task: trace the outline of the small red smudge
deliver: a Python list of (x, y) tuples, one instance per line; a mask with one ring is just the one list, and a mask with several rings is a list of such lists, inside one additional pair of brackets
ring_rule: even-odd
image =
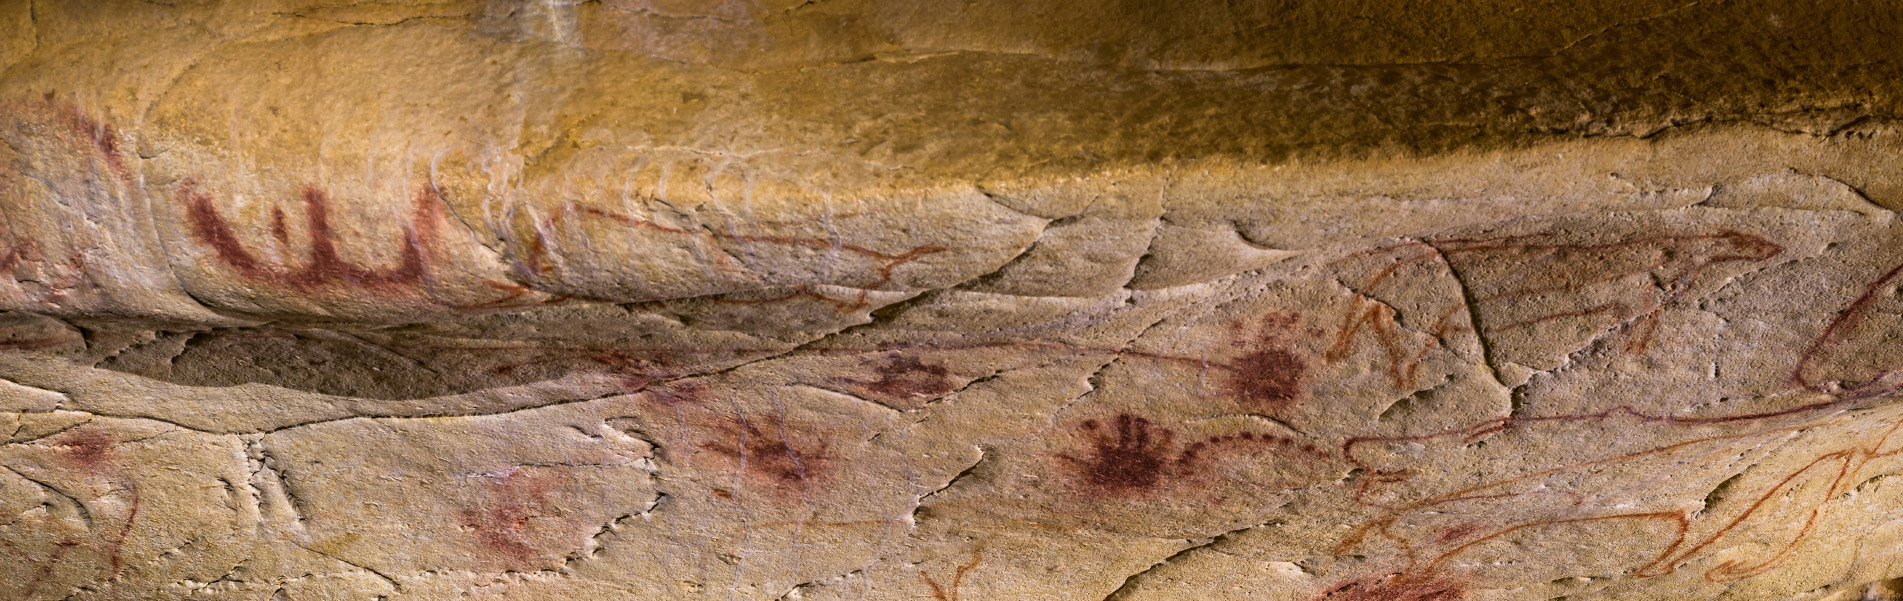
[(129, 176), (121, 143), (115, 130), (104, 123), (88, 115), (78, 107), (70, 105), (63, 107), (68, 125), (78, 134), (92, 141), (101, 158), (113, 173), (123, 179)]
[(769, 428), (761, 428), (748, 419), (739, 419), (715, 429), (722, 435), (720, 439), (703, 442), (698, 447), (723, 458), (750, 477), (764, 482), (772, 488), (782, 493), (797, 495), (811, 492), (813, 483), (824, 476), (830, 459), (827, 455), (828, 446), (823, 440), (815, 444), (796, 443), (784, 420), (778, 419)]
[(274, 238), (281, 244), (288, 245), (290, 240), (285, 215), (281, 207), (273, 207), (271, 218), (271, 232)]
[(1437, 542), (1442, 544), (1459, 541), (1467, 538), (1482, 531), (1484, 527), (1474, 524), (1469, 523), (1467, 524), (1462, 524), (1443, 529), (1436, 538)]
[(73, 464), (88, 471), (96, 471), (107, 464), (112, 459), (115, 442), (108, 434), (96, 429), (88, 428), (74, 431), (61, 437), (54, 445), (60, 449), (64, 458)]
[(488, 498), (479, 506), (458, 511), (463, 527), (473, 530), (483, 549), (495, 560), (510, 569), (530, 568), (542, 555), (534, 542), (538, 529), (537, 520), (560, 516), (548, 499), (549, 485), (543, 479), (526, 476), (519, 468), (488, 482)]
[(646, 397), (648, 402), (656, 406), (667, 408), (671, 408), (689, 405), (701, 405), (711, 398), (712, 392), (702, 383), (695, 381), (683, 381), (671, 385), (647, 391)]

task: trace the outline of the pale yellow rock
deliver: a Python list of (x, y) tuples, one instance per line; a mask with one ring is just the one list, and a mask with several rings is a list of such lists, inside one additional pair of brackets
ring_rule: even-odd
[(1279, 2), (473, 2), (0, 2), (0, 599), (934, 599), (1407, 601), (1701, 599), (1844, 601), (1903, 595), (1903, 233), (1895, 11), (1860, 5)]

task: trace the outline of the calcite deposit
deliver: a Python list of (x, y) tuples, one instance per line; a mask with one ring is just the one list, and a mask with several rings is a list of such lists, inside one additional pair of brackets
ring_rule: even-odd
[(1208, 1), (392, 0), (387, 2), (5, 0), (0, 15), (0, 599), (1226, 600), (1297, 601), (1873, 600), (1903, 598), (1903, 108), (1902, 13), (1877, 3)]

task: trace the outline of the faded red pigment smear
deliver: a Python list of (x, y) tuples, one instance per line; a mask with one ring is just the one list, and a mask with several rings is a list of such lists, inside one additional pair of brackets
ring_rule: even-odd
[(1308, 368), (1307, 359), (1290, 348), (1288, 337), (1298, 321), (1297, 315), (1274, 313), (1263, 318), (1253, 335), (1238, 334), (1236, 342), (1239, 347), (1249, 351), (1228, 363), (1226, 386), (1228, 394), (1252, 409), (1281, 413), (1294, 408), (1304, 398), (1304, 383)]
[(491, 498), (480, 507), (461, 510), (458, 514), (463, 527), (473, 529), (480, 543), (489, 556), (511, 569), (531, 567), (541, 554), (532, 543), (536, 519), (547, 517), (551, 513), (547, 484), (539, 479), (526, 476), (518, 469), (489, 482)]
[(6, 108), (33, 115), (37, 118), (55, 122), (72, 132), (90, 141), (99, 157), (122, 182), (130, 182), (123, 145), (115, 129), (104, 122), (89, 115), (74, 103), (57, 99), (55, 95), (49, 92), (41, 99), (12, 104)]
[(1465, 523), (1442, 529), (1435, 539), (1437, 544), (1446, 544), (1461, 541), (1482, 533), (1485, 529), (1482, 525), (1470, 523)]
[[(441, 199), (427, 186), (417, 195), (412, 218), (401, 239), (401, 257), (397, 265), (386, 268), (369, 268), (350, 263), (341, 257), (330, 219), (328, 197), (314, 185), (303, 189), (306, 227), (310, 240), (305, 264), (300, 267), (270, 266), (262, 262), (242, 245), (229, 223), (217, 210), (212, 196), (197, 189), (195, 182), (188, 180), (179, 185), (177, 196), (186, 207), (189, 224), (198, 239), (213, 249), (219, 261), (248, 279), (301, 290), (340, 285), (359, 289), (382, 290), (419, 285), (428, 279), (427, 248), (434, 243)], [(272, 235), (282, 241), (290, 239), (279, 210), (273, 210)]]
[(280, 244), (289, 246), (290, 241), (290, 236), (285, 215), (281, 207), (273, 207), (271, 214), (271, 232), (273, 236)]
[[(571, 216), (595, 219), (617, 224), (630, 229), (684, 236), (712, 243), (733, 242), (748, 244), (767, 244), (855, 254), (877, 263), (878, 278), (867, 287), (877, 288), (890, 283), (896, 269), (949, 249), (933, 245), (918, 246), (900, 253), (889, 253), (854, 244), (847, 244), (835, 239), (759, 234), (720, 233), (711, 229), (670, 226), (648, 219), (582, 205), (571, 201), (550, 217), (535, 224), (535, 237), (527, 248), (528, 262), (518, 265), (526, 277), (546, 274), (554, 270), (548, 259), (550, 246), (545, 233), (553, 230)], [(723, 253), (715, 255), (714, 269), (748, 271), (743, 267), (734, 263), (732, 257)], [(833, 300), (805, 289), (800, 294)], [(864, 307), (862, 292), (860, 302), (852, 303), (853, 307)], [(755, 225), (765, 225), (773, 222), (763, 222)]]
[(670, 408), (692, 405), (701, 405), (711, 398), (712, 392), (709, 388), (700, 382), (691, 380), (678, 382), (671, 385), (648, 391), (646, 396), (647, 402), (659, 407)]
[(114, 174), (126, 179), (128, 175), (125, 158), (116, 132), (105, 124), (87, 115), (76, 107), (68, 106), (65, 111), (68, 123), (74, 130), (92, 140), (101, 157)]
[(516, 283), (493, 280), (485, 280), (481, 283), (486, 287), (500, 291), (504, 295), (497, 299), (475, 303), (451, 305), (456, 308), (470, 310), (515, 308), (559, 304), (573, 299), (573, 295), (563, 294), (549, 295), (537, 298), (538, 291)]
[(655, 380), (656, 363), (654, 359), (637, 356), (631, 352), (608, 350), (595, 350), (584, 353), (588, 359), (609, 368), (623, 390), (633, 391), (643, 389)]
[(1312, 601), (1466, 601), (1472, 596), (1463, 583), (1443, 574), (1423, 574), (1401, 573), (1359, 580), (1340, 585), (1312, 598)]
[[(661, 369), (660, 364), (673, 361), (675, 355), (685, 351), (675, 348), (637, 350), (606, 350), (586, 348), (552, 348), (527, 345), (513, 348), (497, 350), (545, 351), (553, 356), (530, 361), (500, 365), (488, 370), (494, 376), (508, 376), (529, 368), (556, 365), (564, 365), (582, 360), (593, 365), (588, 370), (608, 375), (621, 390), (631, 392), (641, 390), (656, 381), (680, 375)], [(470, 347), (456, 347), (456, 350), (468, 350)]]
[(916, 357), (905, 355), (896, 355), (879, 363), (873, 370), (878, 379), (863, 383), (866, 389), (881, 398), (896, 400), (911, 400), (919, 398), (932, 397), (948, 392), (954, 388), (948, 369), (942, 365), (926, 364)]
[(71, 463), (89, 472), (96, 472), (107, 465), (112, 458), (115, 441), (107, 434), (96, 429), (87, 428), (74, 431), (62, 437), (56, 445), (62, 452), (62, 456)]
[[(125, 567), (122, 550), (141, 511), (141, 496), (136, 482), (127, 479), (115, 465), (117, 441), (100, 429), (80, 428), (63, 435), (50, 445), (59, 450), (61, 459), (86, 473), (105, 477), (113, 490), (124, 492), (127, 507), (124, 519), (109, 535), (93, 534), (100, 539), (94, 547), (104, 554), (109, 569), (102, 579), (111, 591)], [(78, 537), (70, 536), (60, 542), (50, 557), (40, 560), (27, 556), (23, 558), (34, 565), (33, 574), (23, 587), (22, 598), (31, 598), (59, 564), (62, 558), (72, 549), (91, 546)]]
[(762, 429), (747, 419), (739, 419), (718, 429), (724, 436), (724, 440), (703, 442), (698, 447), (723, 457), (739, 466), (747, 475), (764, 481), (781, 493), (798, 494), (810, 492), (812, 482), (823, 474), (826, 467), (828, 445), (822, 441), (810, 449), (799, 449), (787, 434), (784, 420), (776, 419), (771, 429)]
[[(23, 242), (13, 241), (4, 256), (0, 256), (0, 271), (14, 272), (22, 261), (33, 262), (40, 262), (44, 260), (44, 255), (36, 241), (28, 240)], [(4, 221), (0, 219), (0, 226), (5, 226)]]

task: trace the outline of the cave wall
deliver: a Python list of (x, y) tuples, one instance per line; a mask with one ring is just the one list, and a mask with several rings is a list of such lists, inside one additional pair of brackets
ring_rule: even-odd
[(1012, 2), (728, 1), (63, 2), (0, 1), (0, 567), (0, 597), (23, 599), (990, 599), (1392, 601), (1705, 599), (1846, 601), (1903, 597), (1903, 267), (1900, 7), (1886, 2), (1425, 2), (1030, 0)]

